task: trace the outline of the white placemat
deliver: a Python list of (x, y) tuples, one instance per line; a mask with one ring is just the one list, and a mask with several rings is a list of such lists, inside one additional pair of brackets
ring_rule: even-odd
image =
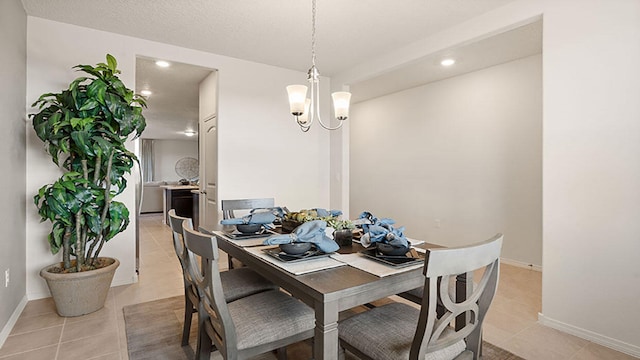
[(395, 267), (381, 263), (372, 259), (370, 259), (360, 253), (344, 254), (339, 254), (337, 253), (330, 256), (334, 259), (366, 272), (370, 273), (379, 277), (383, 277), (408, 271), (418, 268), (421, 268), (424, 264), (423, 262), (419, 262), (414, 265), (412, 265), (401, 267)]
[(259, 247), (247, 247), (245, 250), (249, 253), (285, 270), (295, 275), (299, 275), (314, 272), (346, 265), (345, 263), (334, 259), (328, 256), (291, 263), (281, 261), (263, 252), (263, 249), (274, 248), (274, 246), (261, 246)]

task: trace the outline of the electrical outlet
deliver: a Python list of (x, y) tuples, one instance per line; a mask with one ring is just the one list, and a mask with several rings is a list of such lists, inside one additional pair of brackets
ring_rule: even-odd
[(435, 219), (435, 227), (437, 228), (441, 228), (441, 220), (439, 219)]
[(5, 272), (5, 288), (9, 286), (10, 280), (10, 269), (6, 269)]

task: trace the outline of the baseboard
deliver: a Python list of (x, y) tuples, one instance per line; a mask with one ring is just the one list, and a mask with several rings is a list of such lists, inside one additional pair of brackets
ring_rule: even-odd
[(19, 303), (6, 324), (0, 333), (0, 349), (3, 346), (11, 331), (15, 325), (20, 315), (24, 309), (28, 301), (26, 294)]
[(546, 317), (542, 313), (538, 313), (538, 322), (541, 324), (590, 341), (598, 344), (635, 357), (640, 357), (640, 346), (632, 345), (600, 334), (565, 323)]
[(125, 277), (127, 276), (120, 278), (114, 277), (113, 281), (112, 279), (111, 287), (119, 286), (124, 285), (128, 285), (133, 284), (138, 282), (138, 276), (139, 275), (135, 274), (134, 275), (130, 277)]
[(505, 258), (501, 258), (500, 261), (501, 263), (527, 269), (538, 271), (542, 272), (542, 266), (519, 261)]

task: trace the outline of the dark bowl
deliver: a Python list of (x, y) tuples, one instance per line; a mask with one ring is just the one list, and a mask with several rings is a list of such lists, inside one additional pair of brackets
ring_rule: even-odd
[(293, 243), (283, 244), (279, 245), (280, 249), (284, 252), (288, 254), (295, 255), (303, 254), (311, 249), (312, 245), (312, 243), (306, 242), (295, 242), (297, 243)]
[(239, 232), (247, 234), (255, 233), (261, 230), (262, 226), (262, 224), (238, 224), (237, 223), (236, 228)]
[(376, 242), (377, 249), (379, 252), (385, 255), (394, 256), (401, 256), (406, 254), (410, 249), (410, 247), (395, 247), (391, 245), (384, 243), (382, 243), (378, 242), (377, 244)]

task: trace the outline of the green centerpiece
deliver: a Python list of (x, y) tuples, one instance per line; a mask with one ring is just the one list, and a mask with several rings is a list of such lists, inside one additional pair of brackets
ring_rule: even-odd
[(338, 216), (323, 216), (325, 217), (318, 216), (317, 210), (308, 210), (304, 209), (297, 212), (292, 212), (285, 214), (282, 225), (284, 230), (290, 232), (298, 226), (305, 222), (316, 220), (322, 220), (327, 223), (327, 227), (331, 227), (335, 230), (334, 239), (340, 246), (346, 246), (351, 245), (353, 234), (352, 232), (355, 226), (351, 220), (346, 219), (342, 219)]

